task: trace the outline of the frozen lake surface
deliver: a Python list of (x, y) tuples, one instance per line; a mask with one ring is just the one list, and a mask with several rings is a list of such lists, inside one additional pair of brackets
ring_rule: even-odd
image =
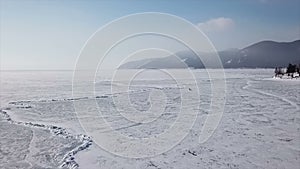
[[(95, 81), (95, 92), (77, 93), (80, 97), (72, 98), (72, 71), (2, 71), (0, 75), (1, 104), (0, 125), (0, 167), (5, 169), (18, 168), (30, 169), (51, 168), (110, 169), (123, 168), (127, 169), (138, 168), (146, 169), (225, 168), (269, 168), (298, 169), (300, 165), (300, 80), (278, 80), (272, 79), (273, 69), (239, 69), (235, 70), (225, 70), (226, 82), (226, 99), (223, 116), (218, 127), (207, 142), (199, 144), (199, 135), (209, 110), (211, 95), (211, 81), (219, 79), (210, 79), (204, 70), (192, 70), (196, 79), (192, 79), (181, 75), (183, 70), (169, 70), (174, 74), (178, 75), (176, 80), (183, 81), (182, 85), (177, 85), (175, 81), (158, 71), (150, 70), (132, 80), (126, 92), (122, 90), (126, 84), (123, 80), (109, 81), (110, 71), (99, 72)], [(181, 142), (170, 150), (153, 157), (143, 158), (128, 158), (115, 155), (101, 148), (94, 142), (92, 137), (85, 133), (76, 115), (74, 105), (91, 105), (86, 111), (84, 118), (92, 124), (97, 124), (97, 117), (91, 116), (90, 112), (101, 111), (102, 116), (114, 130), (124, 135), (137, 138), (153, 137), (167, 130), (178, 117), (182, 100), (182, 96), (189, 93), (196, 97), (190, 97), (184, 106), (192, 108), (187, 110), (197, 112), (198, 116), (188, 134)], [(153, 114), (142, 114), (152, 121), (142, 123), (137, 123), (124, 118), (123, 115), (140, 112), (146, 112), (153, 107)], [(163, 93), (165, 97), (155, 97), (152, 104), (157, 103), (165, 104), (159, 115), (155, 114), (157, 106), (152, 107), (149, 98), (152, 92)], [(197, 102), (195, 89), (191, 84), (196, 80), (200, 96), (199, 108), (194, 108)], [(135, 70), (121, 70), (123, 77)], [(95, 126), (94, 130), (98, 132), (111, 132)], [(85, 79), (78, 86), (85, 89)], [(124, 101), (128, 97), (131, 105)], [(92, 106), (96, 100), (98, 107)]]

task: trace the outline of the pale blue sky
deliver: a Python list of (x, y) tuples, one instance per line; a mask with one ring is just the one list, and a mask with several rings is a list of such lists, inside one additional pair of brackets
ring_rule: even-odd
[(160, 12), (173, 14), (183, 18), (199, 26), (207, 35), (218, 50), (222, 50), (230, 48), (242, 48), (250, 44), (261, 40), (292, 41), (300, 38), (300, 0), (210, 0), (212, 1), (190, 0), (183, 1), (175, 0), (154, 0), (150, 1), (140, 0), (121, 0), (117, 1), (109, 0), (73, 0), (1, 0), (1, 16), (0, 35), (1, 69), (73, 69), (80, 50), (88, 38), (100, 27), (109, 22), (122, 16), (139, 12)]

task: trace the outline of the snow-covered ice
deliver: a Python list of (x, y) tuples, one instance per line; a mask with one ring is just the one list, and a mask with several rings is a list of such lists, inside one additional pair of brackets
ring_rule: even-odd
[[(152, 70), (145, 74), (140, 79), (132, 81), (126, 93), (117, 91), (126, 84), (121, 81), (109, 81), (105, 74), (100, 74), (95, 80), (95, 93), (80, 93), (80, 97), (72, 98), (72, 71), (1, 71), (1, 80), (0, 153), (0, 168), (79, 168), (83, 169), (110, 168), (150, 168), (174, 169), (195, 168), (276, 168), (297, 169), (300, 164), (300, 101), (300, 81), (271, 79), (274, 70), (266, 69), (237, 69), (233, 70), (225, 70), (226, 79), (226, 100), (223, 117), (218, 127), (210, 139), (203, 144), (199, 144), (199, 134), (209, 111), (211, 95), (210, 81), (219, 79), (209, 79), (205, 70), (193, 70), (199, 87), (200, 99), (199, 108), (194, 108), (198, 101), (191, 96), (186, 107), (193, 107), (192, 111), (198, 112), (198, 116), (188, 134), (181, 142), (170, 150), (153, 157), (132, 159), (115, 155), (99, 147), (84, 131), (79, 122), (74, 109), (74, 103), (84, 105), (91, 105), (87, 110), (86, 116), (80, 118), (88, 119), (92, 125), (98, 122), (96, 117), (90, 116), (89, 112), (101, 110), (102, 116), (110, 125), (113, 129), (121, 134), (137, 138), (143, 138), (160, 134), (170, 127), (180, 112), (180, 106), (182, 95), (196, 91), (191, 85), (194, 79), (188, 79), (181, 77), (184, 84), (179, 86), (172, 80)], [(151, 108), (149, 97), (152, 91), (164, 92), (165, 98), (156, 97), (154, 101), (165, 103), (164, 110), (161, 114), (150, 114), (144, 113)], [(156, 119), (148, 123), (137, 123), (123, 118), (122, 114), (133, 113), (132, 107), (148, 117)], [(129, 96), (131, 108), (122, 99)], [(95, 126), (94, 131), (111, 132), (99, 128)], [(96, 100), (98, 107), (93, 107), (91, 103)], [(180, 75), (182, 70), (170, 70)], [(132, 70), (122, 70), (125, 74)], [(81, 85), (84, 89), (84, 79)], [(115, 87), (113, 92), (111, 86)]]

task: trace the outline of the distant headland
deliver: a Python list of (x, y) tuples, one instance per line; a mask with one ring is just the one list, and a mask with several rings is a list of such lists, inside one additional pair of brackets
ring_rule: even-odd
[[(224, 68), (267, 68), (286, 67), (290, 63), (296, 64), (300, 64), (300, 40), (295, 40), (297, 41), (288, 42), (262, 41), (251, 45), (242, 49), (233, 49), (221, 51), (218, 52), (220, 58)], [(182, 51), (166, 57), (160, 58), (142, 59), (140, 60), (130, 61), (124, 64), (119, 67), (121, 69), (171, 69), (192, 68), (196, 69), (209, 68), (214, 68), (212, 67), (205, 67), (202, 62), (196, 54), (190, 51)], [(209, 56), (211, 53), (197, 52), (199, 56)], [(203, 57), (208, 58), (210, 57)]]

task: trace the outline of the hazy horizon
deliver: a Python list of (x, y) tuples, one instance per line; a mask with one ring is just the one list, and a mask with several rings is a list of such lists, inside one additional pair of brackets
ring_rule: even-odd
[(144, 1), (107, 1), (36, 1), (32, 0), (26, 1), (15, 0), (11, 1), (5, 0), (1, 0), (1, 24), (0, 28), (1, 52), (1, 70), (46, 69), (64, 69), (71, 70), (73, 69), (80, 51), (90, 36), (104, 25), (120, 17), (136, 13), (151, 12), (159, 12), (172, 14), (187, 20), (202, 30), (208, 37), (218, 51), (233, 48), (242, 48), (257, 42), (264, 40), (269, 40), (281, 42), (288, 42), (300, 39), (299, 6), (299, 1), (295, 0), (290, 0), (286, 1), (278, 0), (273, 1), (267, 0), (258, 0), (213, 1), (154, 1), (150, 2)]

